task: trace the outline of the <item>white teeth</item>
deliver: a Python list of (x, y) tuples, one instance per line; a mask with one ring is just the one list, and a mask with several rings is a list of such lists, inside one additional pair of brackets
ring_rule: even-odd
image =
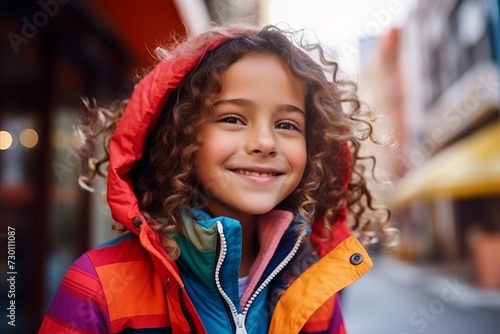
[(240, 170), (238, 169), (233, 171), (239, 174), (255, 176), (262, 177), (271, 177), (276, 175), (276, 173), (268, 172), (257, 172), (244, 170)]

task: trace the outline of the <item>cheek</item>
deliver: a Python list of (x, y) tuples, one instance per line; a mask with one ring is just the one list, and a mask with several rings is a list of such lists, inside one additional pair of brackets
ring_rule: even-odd
[(211, 145), (203, 144), (195, 154), (195, 158), (196, 172), (198, 177), (202, 182), (206, 177), (206, 175), (211, 168), (216, 158), (212, 149), (210, 146)]
[(307, 151), (304, 150), (301, 156), (300, 156), (298, 164), (301, 166), (301, 177), (302, 179), (307, 163)]
[(211, 131), (206, 130), (208, 129), (203, 129), (199, 134), (197, 139), (200, 144), (200, 146), (197, 151), (195, 155), (196, 163), (198, 168), (202, 168), (208, 161), (210, 161), (209, 157), (214, 154), (212, 145), (214, 141)]
[(217, 178), (228, 156), (230, 156), (231, 148), (227, 143), (232, 143), (220, 135), (206, 130), (200, 137), (201, 146), (195, 154), (196, 172), (199, 180), (203, 183), (210, 182)]
[(291, 162), (292, 163), (295, 170), (300, 174), (300, 178), (302, 178), (307, 162), (307, 151), (305, 143), (304, 144), (295, 146), (295, 149), (290, 152)]

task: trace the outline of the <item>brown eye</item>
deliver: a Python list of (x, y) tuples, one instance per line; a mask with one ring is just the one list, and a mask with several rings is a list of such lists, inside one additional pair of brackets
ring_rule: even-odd
[(242, 119), (240, 117), (233, 115), (225, 115), (227, 116), (220, 117), (217, 121), (217, 122), (228, 123), (232, 124), (243, 125), (244, 124)]
[(289, 121), (284, 121), (279, 123), (278, 123), (275, 128), (278, 129), (287, 130), (300, 131), (298, 125), (293, 122)]

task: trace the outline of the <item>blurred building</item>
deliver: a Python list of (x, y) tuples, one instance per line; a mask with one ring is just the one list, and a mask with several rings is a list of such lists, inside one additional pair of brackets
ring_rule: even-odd
[[(131, 91), (137, 71), (146, 68), (152, 63), (152, 51), (156, 46), (204, 29), (211, 22), (225, 22), (245, 19), (256, 23), (258, 2), (250, 1), (237, 5), (233, 1), (211, 0), (154, 0), (145, 2), (132, 0), (116, 1), (97, 0), (85, 1), (61, 0), (40, 0), (36, 1), (1, 1), (0, 6), (0, 67), (0, 190), (1, 208), (0, 235), (1, 303), (0, 333), (34, 333), (66, 269), (84, 251), (112, 237), (111, 222), (106, 205), (99, 195), (103, 185), (98, 184), (96, 194), (92, 195), (77, 186), (78, 168), (76, 155), (72, 146), (71, 135), (81, 96), (94, 97), (102, 106), (117, 98), (126, 97)], [(16, 328), (7, 325), (6, 309), (10, 302), (7, 292), (6, 276), (8, 272), (15, 272)], [(7, 268), (7, 233), (9, 228), (15, 232), (15, 268)]]
[(479, 287), (500, 289), (500, 224), (500, 33), (498, 0), (457, 0), (437, 1), (423, 0), (416, 3), (407, 21), (402, 27), (393, 29), (379, 41), (377, 50), (370, 50), (370, 57), (364, 57), (362, 88), (373, 108), (382, 113), (390, 126), (393, 143), (397, 144), (392, 154), (381, 156), (383, 163), (382, 174), (395, 185), (386, 192), (395, 213), (394, 217), (401, 231), (401, 245), (396, 253), (405, 260), (436, 263), (442, 266), (455, 266)]

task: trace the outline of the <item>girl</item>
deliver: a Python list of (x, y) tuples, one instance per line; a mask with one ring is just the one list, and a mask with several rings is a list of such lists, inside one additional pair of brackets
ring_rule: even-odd
[[(93, 138), (104, 134), (106, 157), (88, 160), (82, 182), (86, 188), (107, 161), (107, 197), (113, 217), (128, 234), (86, 253), (73, 264), (65, 276), (42, 324), (40, 333), (345, 333), (337, 292), (357, 280), (373, 265), (361, 243), (350, 232), (369, 238), (374, 229), (388, 234), (387, 219), (377, 220), (358, 155), (360, 144), (352, 132), (353, 124), (365, 123), (368, 131), (364, 138), (371, 136), (371, 126), (361, 118), (360, 104), (351, 85), (336, 79), (337, 64), (326, 61), (318, 45), (320, 62), (333, 71), (332, 81), (327, 81), (323, 68), (292, 43), (285, 32), (271, 26), (260, 30), (233, 27), (214, 29), (180, 44), (168, 52), (160, 49), (161, 60), (137, 85), (129, 101), (118, 102), (111, 111), (87, 104), (92, 117), (76, 131), (88, 152), (93, 150)], [(348, 113), (342, 110), (347, 103), (351, 106)], [(353, 218), (348, 228), (347, 217)]]

